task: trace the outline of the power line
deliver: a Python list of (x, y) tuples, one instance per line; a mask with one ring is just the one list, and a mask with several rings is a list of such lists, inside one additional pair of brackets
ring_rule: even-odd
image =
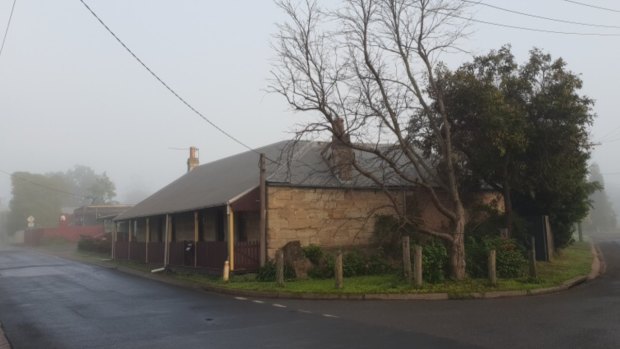
[(53, 187), (40, 183), (31, 180), (8, 172), (0, 169), (0, 173), (2, 173), (12, 178), (16, 178), (22, 181), (41, 187), (51, 191), (71, 196), (76, 198), (83, 199), (91, 199), (91, 198), (84, 196), (78, 195), (74, 193)]
[(583, 6), (597, 9), (607, 11), (616, 13), (620, 13), (620, 10), (613, 9), (599, 6), (594, 5), (577, 1), (569, 0), (563, 0), (563, 1), (579, 5)]
[(199, 117), (208, 123), (222, 134), (251, 151), (256, 152), (255, 150), (244, 143), (240, 140), (221, 128), (205, 116), (182, 97), (172, 88), (165, 82), (150, 68), (114, 33), (103, 21), (83, 0), (79, 0), (86, 8), (99, 22), (107, 31), (110, 34), (124, 47), (127, 52), (131, 54), (136, 61), (141, 65), (159, 82), (180, 101)]
[(9, 29), (14, 11), (14, 10), (16, 3), (17, 0), (14, 0), (12, 5), (9, 17), (5, 31), (3, 38), (2, 43), (0, 47), (0, 57), (2, 53), (5, 43)]
[(612, 37), (620, 37), (620, 34), (604, 33), (595, 33), (573, 32), (559, 31), (543, 29), (511, 25), (492, 22), (470, 18), (465, 17), (457, 15), (450, 13), (443, 12), (439, 10), (433, 11), (442, 14), (446, 16), (457, 18), (465, 20), (489, 25), (501, 27), (521, 30), (535, 32), (540, 32), (545, 33), (566, 35), (579, 36), (589, 36)]
[(529, 17), (551, 21), (561, 23), (571, 24), (592, 27), (607, 28), (620, 29), (620, 26), (608, 25), (588, 23), (574, 21), (548, 17), (533, 14), (514, 10), (509, 9), (478, 1), (464, 0), (460, 0), (466, 3), (472, 3), (470, 4), (480, 5), (506, 12), (520, 15)]
[(601, 142), (605, 142), (606, 139), (608, 139), (612, 136), (614, 136), (617, 131), (620, 130), (620, 126), (617, 127), (608, 132), (603, 136), (600, 139)]
[(616, 138), (612, 139), (609, 139), (605, 141), (601, 141), (600, 143), (602, 144), (613, 143), (619, 141), (620, 141), (620, 138)]

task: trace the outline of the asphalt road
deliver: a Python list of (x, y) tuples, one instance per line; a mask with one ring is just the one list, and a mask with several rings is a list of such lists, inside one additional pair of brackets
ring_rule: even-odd
[(102, 268), (78, 263), (25, 250), (6, 248), (0, 249), (0, 320), (14, 348), (311, 348), (384, 348), (388, 347), (437, 348), (620, 348), (620, 240), (600, 243), (607, 265), (607, 272), (598, 279), (559, 294), (529, 297), (490, 300), (444, 301), (314, 301), (245, 299), (180, 288)]

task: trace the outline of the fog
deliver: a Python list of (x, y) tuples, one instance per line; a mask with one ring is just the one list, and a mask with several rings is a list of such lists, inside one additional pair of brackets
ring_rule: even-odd
[[(36, 173), (67, 170), (77, 164), (89, 166), (99, 173), (105, 171), (117, 186), (117, 201), (133, 202), (165, 185), (185, 172), (186, 148), (192, 145), (200, 148), (200, 162), (204, 163), (246, 150), (194, 114), (159, 84), (107, 33), (78, 0), (18, 1), (0, 61), (0, 170), (5, 172), (26, 171)], [(292, 113), (282, 98), (265, 92), (270, 74), (270, 61), (275, 57), (270, 44), (276, 23), (285, 17), (271, 0), (219, 1), (94, 1), (89, 4), (129, 47), (181, 95), (213, 122), (252, 148), (285, 139), (306, 116)], [(620, 119), (615, 116), (618, 109), (617, 83), (620, 79), (620, 37), (566, 35), (504, 28), (473, 22), (468, 37), (462, 41), (461, 48), (474, 54), (482, 54), (510, 42), (519, 62), (523, 62), (532, 47), (538, 47), (557, 57), (563, 57), (572, 71), (580, 73), (584, 83), (583, 93), (596, 100), (595, 111), (598, 116), (592, 128), (592, 141), (598, 143), (592, 159), (599, 164), (615, 207), (620, 207), (620, 164), (615, 153), (620, 145)], [(524, 12), (582, 22), (614, 25), (620, 23), (620, 14), (581, 6), (562, 1), (539, 1), (501, 2), (490, 0), (486, 2)], [(471, 8), (474, 19), (510, 25), (568, 32), (620, 34), (620, 30), (558, 23), (501, 12), (495, 9), (479, 6)], [(0, 173), (0, 207), (6, 207), (11, 197), (10, 176)], [(0, 6), (0, 28), (5, 29), (12, 1), (1, 1)], [(455, 67), (469, 58), (467, 54), (459, 53), (443, 56), (450, 66)], [(617, 7), (617, 1), (597, 1), (598, 6)]]

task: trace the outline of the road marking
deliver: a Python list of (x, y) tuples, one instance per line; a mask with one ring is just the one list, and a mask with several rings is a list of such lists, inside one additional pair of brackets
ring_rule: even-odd
[(244, 297), (235, 297), (235, 299), (239, 300), (243, 300), (244, 301), (248, 299)]
[(299, 312), (307, 314), (312, 314), (312, 312), (307, 310), (302, 309), (298, 309)]
[(286, 308), (287, 306), (281, 304), (273, 303), (275, 304), (271, 304), (275, 307), (282, 308)]
[(337, 318), (339, 317), (334, 315), (328, 314), (322, 314), (322, 316), (329, 318)]
[(253, 300), (254, 303), (263, 304), (264, 304), (264, 301), (258, 300)]

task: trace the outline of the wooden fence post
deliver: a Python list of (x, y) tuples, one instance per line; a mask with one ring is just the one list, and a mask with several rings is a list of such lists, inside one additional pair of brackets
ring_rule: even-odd
[(284, 285), (284, 255), (282, 249), (278, 249), (276, 252), (276, 281), (278, 286), (283, 287)]
[(415, 245), (414, 248), (414, 283), (415, 287), (422, 287), (423, 281), (423, 276), (422, 253), (422, 247), (419, 245)]
[(535, 279), (537, 278), (536, 254), (535, 243), (535, 239), (533, 236), (531, 239), (531, 248), (529, 252), (529, 273), (530, 278)]
[(496, 262), (496, 251), (497, 250), (493, 249), (489, 251), (488, 262), (488, 270), (489, 280), (492, 286), (496, 286), (497, 284)]
[(412, 270), (410, 250), (410, 240), (409, 236), (404, 236), (402, 239), (402, 247), (404, 275), (404, 276), (408, 283), (411, 283), (412, 279)]
[(335, 286), (338, 290), (343, 288), (343, 256), (342, 251), (339, 250), (336, 257), (335, 262)]

